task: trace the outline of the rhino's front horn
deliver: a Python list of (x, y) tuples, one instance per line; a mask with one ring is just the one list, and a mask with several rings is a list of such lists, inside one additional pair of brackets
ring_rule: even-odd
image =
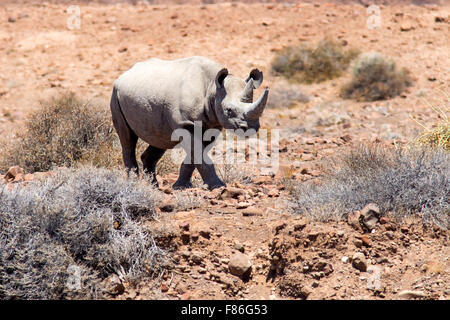
[(267, 88), (266, 86), (264, 93), (260, 96), (258, 100), (253, 103), (251, 103), (246, 114), (246, 116), (250, 119), (258, 119), (262, 114), (266, 104), (268, 96), (269, 90), (268, 86)]

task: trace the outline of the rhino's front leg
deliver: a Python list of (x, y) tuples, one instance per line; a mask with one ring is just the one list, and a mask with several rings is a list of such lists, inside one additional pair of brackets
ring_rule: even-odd
[(195, 165), (183, 162), (180, 169), (180, 173), (179, 176), (177, 180), (172, 187), (174, 189), (181, 189), (190, 188), (192, 187), (191, 180), (192, 175), (194, 170), (195, 170)]
[(217, 175), (213, 164), (211, 162), (210, 164), (206, 163), (201, 163), (203, 164), (198, 164), (194, 166), (198, 169), (198, 170), (205, 184), (206, 183), (207, 184), (209, 189), (212, 190), (216, 188), (219, 188), (223, 186), (226, 186), (224, 182), (223, 183)]

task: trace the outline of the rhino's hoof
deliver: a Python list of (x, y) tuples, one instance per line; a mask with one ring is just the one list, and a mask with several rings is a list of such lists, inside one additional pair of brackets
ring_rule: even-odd
[(176, 182), (172, 187), (173, 190), (181, 190), (186, 189), (194, 187), (193, 186), (191, 182), (185, 183), (180, 183)]
[(226, 184), (220, 181), (220, 182), (209, 185), (208, 184), (208, 189), (211, 190), (213, 190), (217, 188), (226, 187)]

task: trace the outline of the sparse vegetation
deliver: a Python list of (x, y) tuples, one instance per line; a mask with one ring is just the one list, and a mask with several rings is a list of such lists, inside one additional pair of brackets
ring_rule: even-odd
[(315, 48), (302, 45), (295, 47), (288, 47), (280, 51), (275, 57), (272, 62), (272, 69), (276, 74), (280, 74), (294, 82), (311, 83), (320, 82), (339, 77), (349, 64), (360, 52), (354, 49), (345, 50), (341, 44), (329, 39), (324, 39), (318, 43)]
[(341, 95), (345, 98), (368, 101), (372, 101), (389, 99), (401, 94), (406, 88), (412, 84), (412, 80), (407, 69), (404, 68), (397, 70), (395, 62), (388, 60), (378, 53), (362, 53), (354, 62), (352, 68), (352, 78), (341, 90)]
[(194, 191), (188, 189), (186, 190), (182, 190), (174, 192), (174, 197), (176, 208), (179, 211), (186, 211), (195, 209), (199, 207), (204, 203), (204, 199)]
[(89, 103), (85, 103), (72, 93), (67, 93), (47, 101), (41, 102), (41, 108), (31, 114), (27, 122), (25, 132), (18, 135), (18, 139), (4, 148), (0, 162), (0, 170), (5, 171), (9, 166), (18, 165), (24, 168), (29, 172), (50, 170), (55, 166), (64, 166), (69, 167), (79, 162), (84, 163), (90, 163), (96, 166), (110, 167), (121, 164), (120, 146), (109, 115), (109, 110)]
[(450, 97), (447, 95), (447, 106), (444, 101), (442, 106), (433, 107), (437, 112), (440, 118), (440, 121), (430, 128), (426, 127), (427, 126), (420, 124), (424, 127), (424, 131), (416, 138), (416, 142), (420, 145), (435, 148), (441, 148), (449, 152), (450, 150), (450, 122), (447, 114), (449, 110), (450, 105), (448, 104), (450, 101)]
[[(0, 194), (0, 284), (0, 299), (51, 299), (74, 298), (99, 298), (103, 296), (101, 280), (114, 272), (125, 281), (133, 282), (145, 275), (158, 272), (165, 254), (155, 245), (149, 232), (140, 223), (141, 216), (151, 220), (155, 215), (155, 207), (159, 199), (159, 193), (152, 187), (139, 182), (136, 178), (126, 179), (121, 172), (91, 167), (84, 167), (79, 169), (58, 169), (49, 179), (30, 182), (27, 186), (17, 185), (11, 190), (7, 185), (1, 187)], [(81, 288), (73, 290), (67, 285), (77, 268), (81, 277)]]
[(356, 210), (360, 210), (369, 203), (376, 203), (381, 209), (384, 214), (390, 212), (400, 218), (413, 214), (421, 215), (424, 223), (435, 224), (446, 230), (450, 227), (450, 155), (442, 150), (407, 150), (401, 151), (372, 146), (361, 146), (342, 157), (341, 161), (330, 166), (330, 170), (326, 176), (319, 185), (311, 184), (299, 184), (293, 193), (295, 212), (308, 215), (317, 220), (337, 220), (345, 218), (348, 213)]
[(250, 171), (252, 171), (246, 165), (245, 163), (236, 164), (234, 163), (226, 163), (226, 161), (222, 164), (216, 165), (217, 174), (222, 181), (227, 184), (231, 184), (236, 182), (241, 183), (247, 184), (251, 182), (253, 175)]

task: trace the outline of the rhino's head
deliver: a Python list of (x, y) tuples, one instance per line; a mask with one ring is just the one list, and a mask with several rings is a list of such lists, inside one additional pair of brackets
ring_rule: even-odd
[(251, 129), (258, 131), (260, 126), (259, 119), (265, 107), (267, 100), (269, 91), (267, 87), (264, 92), (257, 101), (253, 102), (253, 90), (259, 87), (263, 80), (263, 73), (257, 69), (253, 69), (245, 80), (239, 78), (228, 73), (228, 69), (223, 69), (218, 72), (215, 81), (216, 88), (215, 103), (215, 112), (220, 123), (225, 129), (240, 129), (244, 130)]

